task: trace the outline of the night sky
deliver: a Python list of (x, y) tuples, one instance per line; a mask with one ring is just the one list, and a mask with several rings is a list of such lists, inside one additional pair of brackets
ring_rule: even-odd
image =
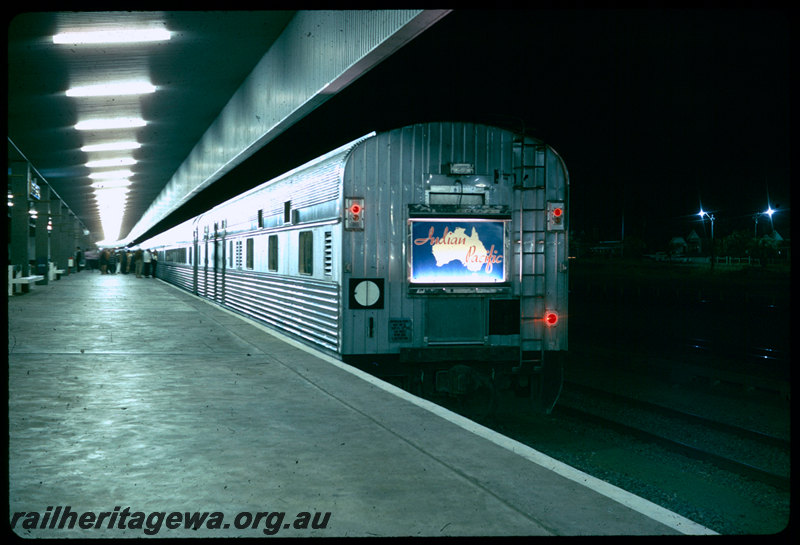
[[(224, 198), (245, 186), (250, 187), (365, 133), (428, 120), (473, 120), (524, 128), (554, 147), (565, 160), (571, 175), (571, 230), (576, 234), (584, 233), (602, 240), (620, 239), (624, 217), (625, 237), (639, 236), (651, 244), (651, 250), (664, 249), (670, 237), (704, 229), (696, 214), (700, 207), (715, 214), (715, 237), (722, 237), (734, 230), (754, 230), (753, 214), (766, 209), (768, 203), (779, 210), (773, 217), (774, 228), (789, 239), (789, 18), (788, 11), (747, 10), (467, 10), (452, 13), (310, 115), (205, 194), (204, 199)], [(770, 221), (764, 215), (758, 225), (761, 235)]]

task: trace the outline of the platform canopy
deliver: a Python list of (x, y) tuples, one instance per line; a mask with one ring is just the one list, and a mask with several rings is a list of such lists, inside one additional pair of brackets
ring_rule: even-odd
[[(93, 235), (93, 239), (131, 243), (303, 117), (448, 13), (440, 10), (315, 11), (31, 12), (16, 15), (8, 25), (8, 161), (29, 163), (39, 184), (46, 183)], [(125, 125), (113, 129), (99, 123), (112, 121)]]

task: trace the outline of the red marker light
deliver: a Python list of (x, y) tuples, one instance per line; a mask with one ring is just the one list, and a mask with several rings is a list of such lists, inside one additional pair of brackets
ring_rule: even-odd
[(363, 231), (364, 227), (364, 199), (362, 198), (349, 197), (345, 199), (344, 217), (344, 229), (352, 231)]
[(565, 225), (566, 213), (563, 202), (547, 202), (547, 229), (550, 231), (565, 231)]
[(549, 311), (545, 313), (544, 320), (545, 324), (549, 326), (554, 326), (558, 321), (558, 314), (554, 311)]

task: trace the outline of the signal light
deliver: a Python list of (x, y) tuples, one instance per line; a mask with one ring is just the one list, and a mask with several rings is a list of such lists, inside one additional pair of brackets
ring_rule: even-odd
[(345, 229), (350, 230), (364, 230), (364, 202), (362, 198), (346, 198), (345, 203)]
[(552, 310), (547, 310), (544, 315), (544, 321), (545, 325), (550, 326), (555, 326), (557, 323), (559, 318), (558, 313)]
[(565, 211), (563, 202), (548, 202), (547, 207), (547, 224), (548, 230), (564, 230)]

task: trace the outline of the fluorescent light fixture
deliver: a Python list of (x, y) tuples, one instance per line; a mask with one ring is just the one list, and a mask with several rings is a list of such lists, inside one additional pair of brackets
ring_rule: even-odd
[(97, 209), (101, 216), (106, 212), (112, 215), (117, 212), (125, 209), (125, 202), (124, 198), (117, 199), (106, 201), (97, 201)]
[(121, 196), (126, 194), (131, 191), (126, 187), (115, 187), (113, 188), (99, 188), (94, 190), (95, 198), (110, 197), (117, 196)]
[(116, 195), (114, 196), (103, 196), (96, 198), (96, 202), (97, 206), (101, 209), (115, 209), (124, 208), (125, 202), (128, 198), (123, 195)]
[(105, 181), (95, 182), (89, 186), (96, 189), (105, 189), (123, 187), (127, 187), (133, 184), (131, 181), (126, 179), (113, 179)]
[(117, 170), (113, 171), (110, 171), (90, 174), (89, 177), (93, 179), (99, 179), (97, 180), (108, 179), (116, 179), (125, 178), (129, 177), (133, 175), (132, 171), (128, 170)]
[(106, 200), (100, 199), (96, 201), (99, 210), (103, 211), (104, 210), (119, 210), (125, 208), (125, 197), (114, 197)]
[(126, 197), (123, 195), (109, 195), (96, 198), (96, 204), (100, 210), (115, 210), (124, 209), (125, 205)]
[(118, 221), (118, 216), (123, 213), (125, 207), (117, 205), (109, 205), (111, 206), (101, 207), (97, 210), (100, 217), (102, 223), (114, 222)]
[(78, 130), (100, 130), (107, 129), (132, 128), (144, 126), (146, 123), (142, 118), (107, 118), (105, 119), (95, 119), (78, 122), (74, 127)]
[(118, 30), (76, 32), (66, 32), (57, 34), (53, 36), (53, 43), (58, 44), (96, 44), (119, 43), (128, 43), (162, 41), (171, 39), (171, 33), (164, 29), (120, 29)]
[(102, 144), (87, 145), (82, 147), (80, 151), (87, 152), (110, 151), (116, 151), (138, 149), (142, 147), (140, 143), (132, 141), (121, 141), (119, 142), (113, 142)]
[(87, 162), (85, 166), (89, 168), (114, 167), (126, 166), (136, 164), (137, 161), (131, 157), (119, 157), (121, 158), (106, 159), (98, 160)]
[(125, 206), (124, 202), (115, 202), (117, 203), (99, 204), (98, 210), (98, 214), (103, 223), (110, 222), (114, 222), (119, 220), (119, 215), (123, 213)]
[(125, 82), (107, 83), (74, 87), (66, 91), (66, 95), (72, 97), (120, 96), (123, 95), (132, 95), (152, 93), (156, 91), (156, 87), (149, 82), (145, 81), (129, 81)]

